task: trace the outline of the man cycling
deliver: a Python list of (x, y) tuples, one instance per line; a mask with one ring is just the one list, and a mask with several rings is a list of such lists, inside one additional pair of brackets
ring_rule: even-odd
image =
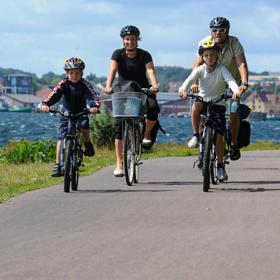
[[(244, 50), (241, 44), (237, 38), (229, 35), (230, 23), (226, 18), (220, 17), (215, 17), (210, 23), (211, 35), (202, 40), (199, 44), (200, 45), (203, 40), (212, 38), (219, 47), (218, 62), (223, 64), (228, 70), (240, 86), (239, 85), (239, 89), (241, 94), (247, 90), (248, 86), (248, 70)], [(230, 109), (230, 119), (231, 141), (231, 149), (230, 156), (231, 160), (238, 160), (240, 157), (240, 151), (237, 145), (237, 139), (239, 131), (240, 118), (238, 113), (239, 109), (240, 102), (239, 98), (231, 102)], [(198, 135), (194, 134), (192, 138), (187, 145), (190, 147), (197, 147), (198, 143)], [(193, 68), (194, 69), (203, 63), (202, 57), (198, 54), (197, 54)], [(195, 83), (191, 88), (193, 92), (199, 92), (198, 85)], [(195, 110), (196, 103), (195, 102), (192, 109)]]
[[(194, 69), (192, 72), (179, 89), (179, 96), (183, 98), (187, 98), (187, 90), (190, 89), (192, 84), (197, 81), (199, 82), (199, 91), (198, 96), (200, 96), (204, 99), (217, 100), (220, 96), (224, 94), (227, 84), (233, 92), (233, 99), (235, 100), (239, 98), (241, 93), (240, 93), (238, 85), (226, 67), (218, 63), (218, 58), (219, 46), (211, 39), (206, 39), (200, 43), (199, 54), (204, 64)], [(225, 117), (226, 105), (224, 100), (212, 106), (212, 110), (219, 115), (220, 121), (221, 119), (220, 125), (217, 129), (216, 150), (218, 162), (217, 171), (218, 180), (223, 181), (228, 180), (224, 165), (224, 138), (223, 136), (225, 128)], [(192, 121), (195, 135), (199, 135), (200, 114), (203, 109), (203, 104), (198, 99), (194, 104), (192, 112)]]

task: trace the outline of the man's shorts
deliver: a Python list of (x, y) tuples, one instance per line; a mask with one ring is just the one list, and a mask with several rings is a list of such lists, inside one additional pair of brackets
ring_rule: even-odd
[(239, 100), (235, 101), (237, 100), (231, 100), (230, 103), (230, 112), (233, 113), (239, 113), (240, 107), (240, 98)]
[[(62, 136), (68, 132), (68, 119), (62, 117), (60, 120), (60, 126), (58, 132), (57, 139), (61, 140), (64, 137)], [(82, 115), (78, 117), (77, 122), (77, 128), (80, 129), (89, 129), (89, 120), (88, 116), (82, 116)]]

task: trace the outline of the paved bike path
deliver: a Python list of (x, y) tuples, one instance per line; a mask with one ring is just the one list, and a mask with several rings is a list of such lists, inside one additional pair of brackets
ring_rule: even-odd
[(195, 157), (174, 158), (162, 158), (145, 161), (141, 168), (140, 183), (131, 187), (126, 186), (123, 178), (112, 177), (113, 167), (105, 168), (94, 174), (81, 179), (80, 192), (66, 194), (62, 192), (62, 185), (47, 188), (22, 195), (0, 205), (0, 279), (95, 279), (99, 280), (174, 279), (210, 280), (215, 279), (255, 279), (262, 280), (279, 279), (280, 235), (280, 151), (242, 152), (242, 160), (230, 163), (228, 170), (229, 182), (215, 186), (209, 193), (202, 193), (201, 172), (192, 166)]

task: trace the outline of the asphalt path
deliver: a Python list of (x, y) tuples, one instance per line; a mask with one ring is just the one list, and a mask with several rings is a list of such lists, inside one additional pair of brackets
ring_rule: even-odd
[(62, 185), (54, 186), (22, 195), (0, 204), (0, 279), (51, 279), (144, 280), (186, 280), (234, 280), (263, 280), (280, 279), (280, 151), (242, 152), (242, 160), (231, 162), (228, 168), (229, 182), (214, 186), (209, 193), (203, 193), (201, 172), (196, 168), (192, 168), (194, 157), (176, 157), (148, 160), (141, 166), (140, 183), (131, 187), (126, 186), (124, 178), (116, 178), (112, 176), (113, 166), (101, 170), (93, 175), (81, 178), (79, 192), (64, 194)]

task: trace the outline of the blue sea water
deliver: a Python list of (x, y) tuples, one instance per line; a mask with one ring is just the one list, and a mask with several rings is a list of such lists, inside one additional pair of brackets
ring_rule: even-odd
[[(32, 140), (38, 140), (44, 138), (56, 138), (56, 131), (59, 125), (59, 116), (55, 117), (45, 113), (34, 113), (36, 112), (28, 113), (4, 112), (0, 112), (0, 146), (4, 145), (10, 140), (16, 140), (22, 138), (26, 138)], [(159, 132), (157, 142), (160, 143), (185, 143), (187, 138), (189, 138), (192, 134), (191, 118), (171, 118), (163, 116), (160, 116), (160, 122), (162, 126), (166, 131), (165, 135)], [(250, 120), (251, 126), (251, 143), (260, 140), (268, 140), (280, 143), (280, 121), (273, 121), (269, 120), (263, 121), (258, 121)]]

